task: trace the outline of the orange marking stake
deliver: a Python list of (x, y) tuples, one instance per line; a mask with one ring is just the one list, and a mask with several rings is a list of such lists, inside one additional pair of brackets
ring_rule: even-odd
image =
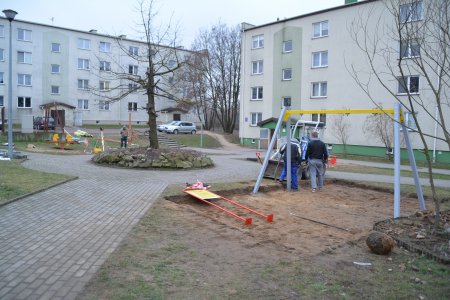
[(249, 211), (265, 218), (269, 222), (273, 222), (273, 215), (265, 215), (257, 211), (245, 206), (238, 203), (234, 201), (221, 196), (204, 189), (194, 189), (188, 187), (188, 188), (184, 189), (183, 192), (196, 198), (221, 210), (243, 221), (246, 226), (252, 224), (252, 218), (244, 218), (212, 202), (208, 201), (210, 199), (220, 199), (224, 200), (241, 208), (245, 209)]

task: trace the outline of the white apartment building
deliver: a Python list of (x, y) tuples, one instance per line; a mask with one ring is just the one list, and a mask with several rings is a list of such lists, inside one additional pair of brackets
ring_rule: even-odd
[[(261, 128), (269, 128), (272, 136), (283, 105), (284, 98), (291, 100), (291, 109), (314, 110), (347, 109), (373, 109), (376, 103), (385, 108), (393, 108), (396, 98), (407, 104), (406, 88), (431, 106), (434, 115), (435, 100), (426, 80), (412, 70), (405, 80), (407, 87), (400, 85), (398, 80), (382, 73), (378, 73), (390, 89), (395, 92), (395, 97), (384, 88), (370, 72), (366, 54), (357, 46), (353, 34), (359, 25), (369, 33), (375, 33), (378, 43), (393, 52), (389, 62), (395, 65), (401, 53), (409, 53), (404, 55), (413, 55), (415, 50), (410, 44), (405, 48), (399, 41), (392, 38), (393, 34), (388, 32), (381, 32), (384, 25), (394, 23), (393, 16), (387, 12), (384, 0), (367, 0), (365, 1), (349, 1), (341, 6), (257, 26), (242, 23), (242, 75), (240, 99), (240, 120), (239, 135), (243, 145), (258, 145), (260, 141)], [(350, 124), (349, 137), (347, 143), (347, 153), (352, 154), (385, 156), (385, 146), (367, 134), (363, 129), (367, 115), (348, 115), (343, 119)], [(446, 143), (433, 138), (435, 131), (435, 121), (424, 111), (419, 108), (417, 115), (426, 133), (430, 135), (427, 139), (436, 161), (450, 162), (450, 153)], [(332, 131), (337, 115), (301, 115), (293, 118), (325, 122), (325, 126), (321, 133), (324, 141), (333, 145), (333, 151), (337, 153), (342, 152), (342, 144)], [(415, 10), (417, 20), (407, 20), (407, 22), (420, 22), (424, 6), (423, 0), (418, 1), (406, 1), (400, 12)], [(353, 77), (353, 70), (357, 71), (357, 78), (364, 83), (368, 83), (371, 98), (362, 90)], [(424, 149), (416, 132), (410, 132), (410, 138), (414, 149)], [(445, 118), (450, 121), (450, 109), (447, 105), (444, 111)], [(374, 60), (382, 68), (386, 61)], [(374, 42), (374, 36), (370, 34), (368, 42)], [(437, 135), (443, 137), (443, 132), (438, 128)], [(424, 159), (418, 151), (417, 159)], [(409, 115), (409, 125), (414, 126)], [(430, 80), (438, 80), (437, 76)]]
[[(127, 124), (130, 119), (133, 124), (145, 124), (149, 119), (146, 111), (147, 97), (142, 90), (136, 90), (120, 100), (114, 100), (115, 97), (127, 90), (135, 90), (137, 85), (123, 77), (119, 80), (118, 73), (144, 76), (149, 64), (133, 58), (145, 56), (148, 49), (145, 43), (122, 36), (116, 37), (98, 33), (96, 30), (83, 31), (41, 24), (15, 19), (12, 23), (12, 54), (9, 53), (9, 20), (0, 16), (0, 108), (8, 105), (8, 64), (10, 55), (12, 55), (12, 94), (13, 124), (21, 123), (22, 116), (45, 116), (45, 106), (54, 118), (57, 113), (59, 121), (68, 126), (81, 126), (85, 124)], [(164, 98), (156, 97), (156, 111), (162, 111), (158, 118), (159, 122), (181, 118), (178, 110), (174, 108), (177, 102)], [(191, 52), (182, 49), (162, 46), (158, 48), (173, 54), (173, 60), (169, 59), (166, 64), (170, 66), (176, 63), (175, 55), (180, 59)], [(183, 115), (184, 120), (193, 121), (194, 115)], [(169, 75), (161, 81), (170, 81), (174, 78)], [(184, 91), (173, 91), (177, 95)]]

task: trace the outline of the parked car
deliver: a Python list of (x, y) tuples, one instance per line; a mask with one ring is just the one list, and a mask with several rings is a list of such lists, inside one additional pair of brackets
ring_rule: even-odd
[(174, 133), (172, 134), (184, 133), (189, 134), (187, 133), (195, 134), (196, 132), (196, 128), (194, 123), (181, 121), (177, 121), (168, 125), (164, 126), (164, 131), (167, 133)]
[(157, 129), (159, 132), (163, 132), (166, 125), (167, 126), (177, 123), (175, 122), (179, 122), (177, 121), (172, 121), (172, 122), (165, 124), (163, 124), (157, 125)]
[[(33, 128), (36, 129), (44, 129), (45, 127), (45, 118), (43, 117), (35, 117), (34, 119)], [(47, 129), (55, 130), (55, 122), (54, 118), (50, 117), (48, 118)]]

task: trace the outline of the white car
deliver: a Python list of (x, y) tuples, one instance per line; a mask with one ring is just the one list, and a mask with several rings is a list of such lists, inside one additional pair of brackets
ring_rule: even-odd
[(184, 133), (189, 134), (187, 133), (195, 134), (196, 132), (196, 128), (195, 124), (191, 122), (177, 121), (167, 125), (165, 125), (163, 130), (167, 133), (174, 133), (172, 134)]
[(179, 121), (172, 121), (172, 122), (165, 124), (163, 124), (157, 125), (157, 130), (160, 132), (164, 132), (164, 127), (167, 126), (171, 125), (178, 122)]

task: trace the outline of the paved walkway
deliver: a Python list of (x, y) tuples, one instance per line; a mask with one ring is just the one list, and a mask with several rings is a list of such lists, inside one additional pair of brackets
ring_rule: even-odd
[[(215, 167), (211, 169), (183, 171), (145, 170), (131, 170), (100, 167), (90, 163), (90, 156), (67, 156), (30, 153), (29, 158), (24, 164), (27, 168), (77, 176), (78, 179), (9, 204), (0, 208), (0, 299), (74, 299), (100, 267), (106, 259), (116, 248), (169, 184), (179, 184), (181, 190), (187, 182), (192, 182), (197, 179), (209, 182), (224, 182), (244, 180), (256, 180), (260, 169), (260, 164), (244, 160), (248, 157), (255, 157), (255, 150), (247, 149), (231, 145), (221, 138), (223, 149), (206, 149), (200, 150), (209, 154), (215, 162)], [(355, 179), (376, 178), (372, 174), (357, 174)], [(392, 176), (383, 176), (383, 181), (392, 182)], [(329, 171), (327, 177), (335, 177), (339, 175)], [(345, 173), (347, 179), (354, 174)]]
[[(217, 182), (256, 179), (259, 165), (244, 160), (245, 150), (234, 152), (219, 150), (208, 150), (217, 167), (211, 169), (187, 171), (169, 171), (129, 170), (100, 167), (90, 163), (90, 156), (67, 156), (30, 153), (28, 161), (23, 164), (28, 168), (78, 176), (78, 179), (9, 204), (0, 208), (0, 299), (74, 299), (107, 258), (111, 254), (158, 197), (168, 184), (180, 184), (180, 189), (188, 182), (192, 182), (198, 179), (210, 182)], [(240, 172), (235, 172), (238, 164)]]

